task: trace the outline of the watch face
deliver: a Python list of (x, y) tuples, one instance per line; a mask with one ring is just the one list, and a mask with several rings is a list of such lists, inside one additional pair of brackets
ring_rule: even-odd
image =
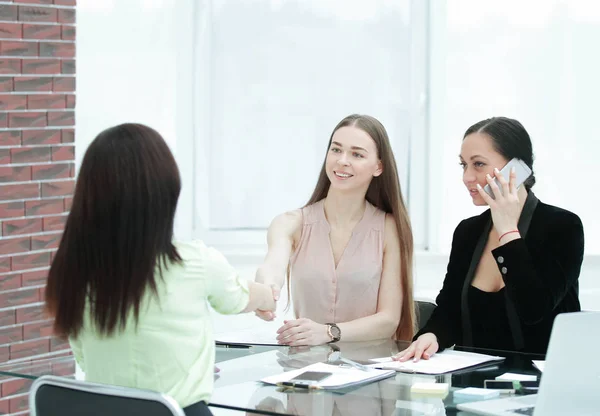
[(339, 338), (341, 334), (341, 329), (340, 331), (339, 327), (331, 325), (331, 333), (335, 338)]

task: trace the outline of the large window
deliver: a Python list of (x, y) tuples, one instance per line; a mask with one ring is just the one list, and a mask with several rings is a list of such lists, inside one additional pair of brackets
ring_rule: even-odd
[(462, 134), (473, 123), (488, 117), (503, 115), (520, 120), (531, 134), (534, 148), (537, 184), (533, 190), (542, 201), (574, 211), (583, 219), (586, 236), (586, 254), (600, 254), (600, 222), (596, 220), (600, 199), (594, 185), (600, 151), (600, 125), (597, 121), (600, 65), (600, 56), (597, 52), (600, 35), (600, 3), (589, 1), (530, 0), (525, 2), (509, 1), (448, 0), (431, 2), (431, 84), (430, 223), (432, 250), (448, 252), (453, 230), (460, 220), (482, 211), (473, 207), (462, 183), (458, 159)]
[(405, 196), (409, 193), (409, 166), (417, 161), (411, 159), (410, 137), (426, 120), (415, 108), (415, 98), (426, 85), (424, 70), (425, 44), (416, 52), (411, 20), (423, 18), (418, 27), (423, 34), (425, 13), (411, 7), (411, 0), (347, 1), (323, 0), (274, 1), (262, 0), (243, 2), (231, 0), (212, 0), (197, 9), (196, 54), (197, 154), (197, 211), (201, 219), (200, 229), (216, 238), (240, 241), (256, 230), (264, 243), (264, 230), (276, 214), (302, 206), (312, 193), (325, 153), (330, 133), (337, 122), (350, 113), (365, 113), (377, 117), (388, 130), (396, 157)]

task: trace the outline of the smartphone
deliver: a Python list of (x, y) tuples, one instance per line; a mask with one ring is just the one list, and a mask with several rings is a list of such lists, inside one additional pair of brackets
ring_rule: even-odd
[(306, 384), (310, 385), (321, 381), (332, 375), (332, 373), (311, 371), (307, 371), (302, 373), (295, 377), (289, 380), (290, 382), (300, 384)]
[[(510, 171), (513, 166), (515, 168), (516, 178), (515, 187), (518, 189), (523, 183), (532, 173), (531, 169), (521, 160), (516, 158), (512, 158), (500, 171), (504, 178), (508, 181), (510, 180)], [(489, 184), (484, 187), (484, 191), (494, 199), (495, 197), (491, 188)], [(496, 184), (502, 193), (502, 187), (500, 183), (497, 178), (493, 178)]]

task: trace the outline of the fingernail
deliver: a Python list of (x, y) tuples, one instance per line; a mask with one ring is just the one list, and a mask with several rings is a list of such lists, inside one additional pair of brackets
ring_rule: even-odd
[(480, 184), (478, 184), (476, 185), (478, 189), (481, 189), (482, 188)]
[(495, 173), (499, 173), (499, 172), (498, 168), (494, 168)]
[(511, 173), (515, 173), (516, 171), (515, 167), (513, 167), (515, 166), (511, 167)]
[(487, 174), (486, 177), (489, 179), (491, 179), (491, 175)]

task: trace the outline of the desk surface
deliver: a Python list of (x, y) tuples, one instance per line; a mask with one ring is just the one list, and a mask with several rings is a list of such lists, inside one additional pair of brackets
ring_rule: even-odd
[[(377, 382), (345, 390), (327, 391), (283, 391), (275, 386), (268, 386), (256, 381), (264, 377), (299, 368), (318, 362), (325, 362), (332, 348), (325, 346), (308, 348), (272, 347), (252, 347), (248, 349), (218, 347), (216, 359), (220, 372), (215, 375), (215, 386), (211, 406), (215, 414), (228, 414), (224, 409), (244, 411), (248, 415), (256, 414), (277, 415), (281, 414), (342, 416), (367, 415), (395, 416), (402, 415), (448, 415), (457, 414), (455, 410), (456, 403), (452, 391), (467, 387), (483, 387), (484, 382), (506, 372), (514, 372), (539, 376), (539, 371), (532, 366), (531, 360), (544, 359), (544, 356), (492, 350), (468, 349), (470, 351), (507, 357), (503, 363), (444, 375), (433, 376), (398, 373), (393, 377)], [(75, 362), (71, 355), (48, 359), (36, 360), (0, 365), (0, 379), (34, 379), (44, 374), (63, 375), (74, 374)], [(389, 356), (403, 349), (406, 344), (392, 341), (375, 341), (356, 343), (337, 343), (343, 356), (366, 364), (370, 358)], [(434, 381), (451, 384), (450, 392), (444, 399), (424, 396), (420, 397), (411, 396), (410, 387), (414, 381)], [(468, 350), (457, 346), (456, 350)]]

